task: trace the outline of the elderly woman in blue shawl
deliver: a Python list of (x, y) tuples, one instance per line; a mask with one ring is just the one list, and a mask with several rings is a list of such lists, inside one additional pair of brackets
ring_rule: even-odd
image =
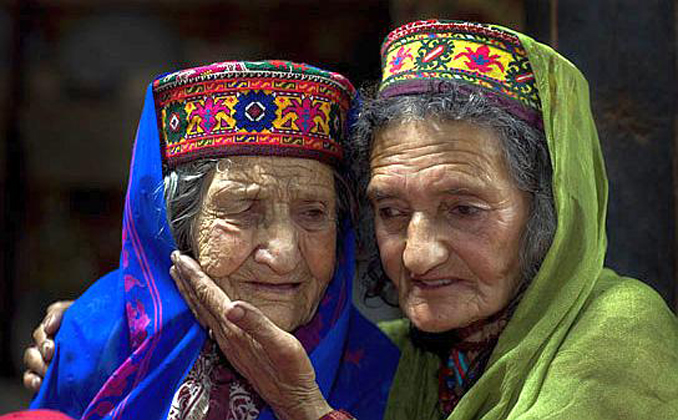
[[(398, 355), (397, 349), (351, 305), (351, 284), (354, 273), (354, 241), (350, 215), (350, 191), (344, 164), (342, 144), (356, 92), (345, 77), (302, 64), (272, 61), (220, 63), (173, 73), (149, 85), (135, 143), (124, 213), (120, 268), (99, 280), (68, 310), (56, 340), (55, 354), (32, 408), (54, 408), (81, 419), (291, 419), (344, 418), (343, 409), (361, 418), (381, 418)], [(172, 274), (182, 292), (207, 305), (186, 305), (169, 274), (173, 262)], [(310, 357), (298, 359), (301, 346)]]

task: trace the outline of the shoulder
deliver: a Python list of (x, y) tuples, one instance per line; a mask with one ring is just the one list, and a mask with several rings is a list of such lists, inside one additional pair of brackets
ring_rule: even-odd
[(56, 337), (56, 352), (39, 393), (32, 403), (31, 408), (53, 408), (65, 412), (74, 417), (79, 417), (99, 389), (125, 356), (128, 347), (127, 330), (124, 316), (124, 289), (117, 270), (96, 281), (66, 312), (60, 329)]
[[(563, 348), (578, 347), (578, 352), (599, 352), (602, 346), (607, 346), (611, 349), (636, 348), (643, 345), (658, 350), (665, 347), (667, 352), (675, 353), (678, 349), (678, 321), (661, 296), (649, 286), (637, 280), (616, 275), (613, 271), (605, 269), (592, 291), (591, 295), (575, 320), (563, 344)], [(587, 343), (586, 348), (581, 348), (583, 343)], [(593, 339), (599, 344), (594, 346)]]
[(661, 329), (676, 332), (678, 327), (676, 318), (663, 299), (654, 289), (642, 282), (632, 278), (618, 276), (612, 271), (605, 268), (580, 316), (580, 322), (595, 319), (597, 324), (618, 324), (617, 327), (624, 330), (638, 329), (644, 331), (658, 323)]
[(610, 270), (604, 270), (590, 297), (569, 329), (549, 365), (548, 373), (542, 390), (545, 400), (561, 401), (566, 406), (578, 407), (589, 412), (606, 412), (599, 418), (641, 418), (649, 411), (655, 412), (658, 418), (674, 418), (667, 415), (678, 411), (678, 325), (675, 317), (664, 301), (653, 289), (637, 280), (618, 276)]

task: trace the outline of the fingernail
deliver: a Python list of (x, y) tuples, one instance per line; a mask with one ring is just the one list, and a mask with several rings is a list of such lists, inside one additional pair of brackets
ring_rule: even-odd
[(42, 350), (41, 352), (43, 356), (43, 358), (47, 358), (49, 356), (48, 353), (51, 352), (52, 348), (52, 346), (51, 342), (44, 342), (42, 346)]
[(178, 250), (177, 252), (176, 250), (172, 252), (170, 257), (173, 263), (176, 263), (178, 259)]
[(44, 323), (44, 325), (46, 329), (51, 329), (51, 325), (54, 319), (54, 315), (52, 314), (50, 314), (46, 319)]
[(228, 311), (227, 315), (227, 319), (232, 322), (236, 322), (240, 320), (244, 317), (245, 313), (245, 309), (240, 306), (236, 304)]

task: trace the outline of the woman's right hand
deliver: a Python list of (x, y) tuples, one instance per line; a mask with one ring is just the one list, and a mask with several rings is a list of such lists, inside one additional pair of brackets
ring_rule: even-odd
[(320, 391), (313, 366), (301, 343), (291, 334), (279, 328), (258, 309), (251, 304), (241, 301), (231, 301), (224, 291), (202, 270), (198, 262), (187, 256), (174, 251), (172, 258), (174, 264), (170, 271), (179, 290), (198, 320), (207, 329), (233, 367), (240, 372), (273, 410), (279, 419), (290, 420), (316, 420), (331, 412), (332, 408), (325, 399)]
[(64, 312), (72, 305), (73, 301), (57, 301), (49, 306), (46, 311), (46, 315), (43, 320), (33, 332), (33, 345), (27, 348), (24, 353), (24, 362), (26, 369), (23, 376), (23, 383), (26, 388), (31, 391), (36, 392), (40, 389), (41, 384), (54, 354), (55, 347), (54, 338), (60, 327)]

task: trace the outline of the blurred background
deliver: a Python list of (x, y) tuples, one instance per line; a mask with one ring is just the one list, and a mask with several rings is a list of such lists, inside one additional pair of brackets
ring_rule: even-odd
[[(77, 297), (99, 276), (117, 266), (123, 198), (131, 147), (146, 85), (159, 73), (222, 60), (280, 58), (305, 62), (344, 73), (358, 86), (376, 82), (379, 76), (379, 46), (384, 35), (395, 26), (415, 19), (435, 17), (497, 23), (519, 30), (557, 48), (583, 71), (591, 86), (591, 99), (604, 150), (611, 187), (608, 223), (609, 250), (608, 265), (627, 275), (641, 278), (660, 292), (670, 306), (676, 309), (676, 234), (675, 185), (678, 175), (675, 144), (678, 139), (676, 24), (678, 20), (678, 0), (633, 0), (282, 0), (0, 0), (0, 414), (27, 406), (31, 396), (21, 388), (22, 354), (49, 301)], [(392, 316), (393, 311), (373, 301), (364, 302), (358, 289), (355, 296), (364, 312), (374, 319)]]

